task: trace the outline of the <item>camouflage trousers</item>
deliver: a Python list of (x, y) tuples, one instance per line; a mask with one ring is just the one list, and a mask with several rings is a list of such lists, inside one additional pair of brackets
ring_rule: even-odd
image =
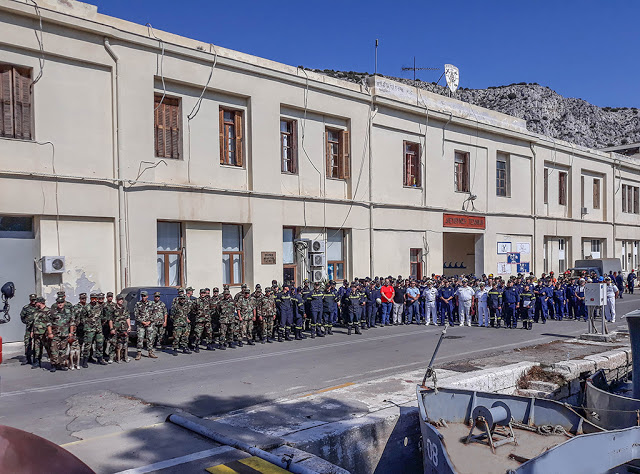
[(219, 332), (218, 341), (220, 345), (224, 344), (233, 340), (233, 336), (230, 332), (230, 323), (225, 320), (220, 320), (218, 324), (219, 328)]
[(45, 348), (49, 354), (49, 358), (51, 359), (51, 353), (49, 349), (49, 341), (46, 333), (42, 334), (34, 334), (33, 339), (33, 356), (34, 360), (41, 360)]
[(112, 360), (115, 354), (116, 336), (115, 334), (111, 334), (111, 331), (108, 326), (103, 327), (103, 340), (104, 338), (103, 347), (103, 355), (105, 359), (110, 359)]
[(173, 331), (173, 341), (172, 348), (175, 350), (179, 348), (183, 349), (187, 347), (189, 336), (189, 328), (186, 326), (174, 326)]
[(213, 335), (212, 327), (210, 319), (203, 321), (196, 321), (194, 327), (194, 335), (193, 343), (195, 347), (201, 344), (207, 345), (212, 343)]
[(140, 322), (137, 326), (137, 351), (142, 351), (146, 341), (147, 350), (153, 350), (153, 343), (155, 339), (155, 325), (152, 323), (147, 326), (142, 325)]
[(259, 317), (256, 322), (257, 332), (258, 336), (262, 339), (269, 337), (272, 337), (273, 333), (274, 325), (274, 316), (264, 316), (261, 321)]
[(24, 339), (25, 355), (29, 352), (31, 348), (32, 340), (30, 332), (30, 329), (26, 328), (28, 329), (25, 329)]
[(252, 318), (241, 321), (239, 327), (239, 332), (238, 336), (240, 340), (241, 339), (246, 337), (248, 340), (253, 338), (253, 331), (254, 323)]
[(160, 322), (155, 324), (156, 328), (156, 337), (154, 343), (158, 345), (162, 345), (164, 341), (164, 338), (166, 329), (163, 324), (164, 324), (164, 320)]
[(61, 335), (57, 334), (59, 335), (54, 335), (54, 337), (51, 341), (51, 359), (51, 364), (63, 365), (66, 359), (68, 342), (68, 335)]
[(95, 355), (98, 357), (102, 357), (102, 350), (104, 346), (104, 339), (103, 335), (102, 328), (98, 329), (89, 329), (85, 328), (83, 342), (82, 353), (81, 358), (88, 358), (90, 354), (93, 343), (95, 342)]
[(123, 351), (122, 357), (126, 359), (128, 356), (128, 349), (129, 335), (126, 329), (122, 331), (116, 331), (115, 339), (116, 343), (116, 351)]

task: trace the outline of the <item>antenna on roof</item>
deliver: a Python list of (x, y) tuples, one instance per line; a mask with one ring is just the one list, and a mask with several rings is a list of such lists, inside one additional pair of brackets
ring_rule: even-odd
[(378, 51), (379, 41), (377, 38), (375, 41), (375, 59), (374, 72), (374, 76), (378, 75), (377, 74), (378, 56)]
[(416, 60), (414, 55), (413, 62), (413, 67), (407, 67), (405, 66), (401, 67), (402, 71), (413, 71), (413, 79), (415, 84), (416, 78), (416, 71), (420, 70), (431, 71), (437, 71), (441, 69), (442, 68), (424, 67), (416, 67)]

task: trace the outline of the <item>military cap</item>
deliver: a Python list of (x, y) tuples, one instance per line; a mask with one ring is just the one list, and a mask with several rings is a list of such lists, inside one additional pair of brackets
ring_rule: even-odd
[(219, 288), (217, 287), (213, 287), (212, 292), (219, 292)]
[(277, 285), (277, 280), (272, 280), (272, 285)]
[(107, 292), (106, 296), (109, 297), (113, 297), (114, 295), (114, 293), (110, 291), (108, 292)]
[(203, 288), (199, 290), (199, 293), (202, 294), (206, 293), (206, 290)]
[(90, 295), (90, 298), (97, 298), (98, 296), (98, 294), (94, 292), (93, 291)]
[(140, 294), (142, 296), (148, 296), (148, 295), (147, 291), (141, 291)]
[(230, 290), (227, 288), (225, 288), (223, 292), (224, 296), (225, 295), (229, 294), (230, 296)]
[(250, 293), (250, 290), (248, 288), (244, 288), (243, 287), (242, 292), (246, 294), (246, 293)]
[(348, 281), (349, 280), (345, 279), (344, 278), (343, 283), (348, 283)]
[(190, 286), (186, 288), (185, 291), (187, 292), (191, 291), (192, 293), (194, 290), (194, 288)]
[(87, 293), (83, 292), (84, 293), (80, 293), (79, 296), (80, 299), (86, 299), (87, 297)]
[(158, 291), (154, 292), (154, 297), (158, 296), (159, 298), (161, 295), (162, 294)]
[(37, 300), (37, 295), (35, 294), (30, 294), (28, 299), (32, 301)]
[(204, 288), (205, 292), (209, 292), (211, 290), (207, 287)]
[(223, 284), (223, 289), (229, 289), (229, 284)]
[(65, 301), (65, 299), (61, 297), (57, 297), (56, 299), (56, 303), (64, 303)]
[(244, 282), (241, 286), (242, 289), (246, 289), (247, 288), (247, 284), (245, 283)]
[(122, 300), (124, 299), (124, 295), (123, 294), (119, 294), (116, 296), (116, 300)]
[(265, 292), (271, 292), (273, 289), (270, 287), (266, 287), (265, 290)]
[(357, 287), (357, 283), (356, 282), (352, 282), (350, 286), (353, 287), (351, 288)]
[(255, 287), (256, 290), (261, 289), (261, 285), (260, 284), (256, 284)]
[(98, 292), (98, 298), (104, 298), (105, 294), (104, 296), (104, 293), (100, 292), (99, 294)]
[(179, 288), (178, 291), (178, 295), (184, 294), (184, 290), (183, 288)]
[(45, 298), (40, 296), (41, 297), (37, 297), (35, 301), (38, 303), (45, 303)]
[(62, 290), (57, 292), (57, 296), (65, 296), (65, 292), (66, 291)]

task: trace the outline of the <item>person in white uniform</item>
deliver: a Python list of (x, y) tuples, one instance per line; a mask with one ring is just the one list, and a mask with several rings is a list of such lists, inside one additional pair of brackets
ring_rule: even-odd
[(489, 290), (485, 288), (485, 282), (480, 282), (478, 288), (475, 293), (475, 297), (477, 302), (478, 318), (478, 327), (488, 327), (489, 313), (488, 306), (487, 297)]
[(425, 325), (433, 324), (437, 324), (437, 314), (436, 303), (438, 291), (433, 285), (433, 281), (429, 280), (427, 282), (427, 287), (423, 291), (423, 296), (425, 303)]
[(606, 318), (608, 322), (615, 322), (616, 311), (615, 310), (615, 299), (619, 296), (619, 291), (616, 285), (612, 282), (610, 277), (605, 277), (606, 289), (606, 301), (605, 312)]
[(460, 324), (460, 326), (466, 325), (471, 327), (471, 308), (475, 291), (470, 287), (468, 285), (467, 279), (462, 279), (462, 285), (456, 290), (456, 294), (458, 301), (458, 309)]

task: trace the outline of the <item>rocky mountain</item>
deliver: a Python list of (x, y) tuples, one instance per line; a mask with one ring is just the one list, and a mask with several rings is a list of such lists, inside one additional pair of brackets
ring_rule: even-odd
[[(519, 83), (504, 86), (492, 87), (485, 89), (470, 89), (460, 88), (455, 94), (455, 98), (473, 104), (520, 118), (525, 120), (530, 131), (542, 134), (591, 148), (600, 148), (640, 142), (640, 111), (636, 108), (622, 108), (598, 107), (581, 99), (564, 97), (547, 87), (534, 83)], [(315, 72), (358, 83), (370, 74), (363, 73), (313, 69)], [(441, 95), (448, 95), (448, 88), (433, 83), (417, 80), (415, 85), (419, 87)], [(393, 77), (388, 78), (405, 84), (414, 85), (413, 80)]]

